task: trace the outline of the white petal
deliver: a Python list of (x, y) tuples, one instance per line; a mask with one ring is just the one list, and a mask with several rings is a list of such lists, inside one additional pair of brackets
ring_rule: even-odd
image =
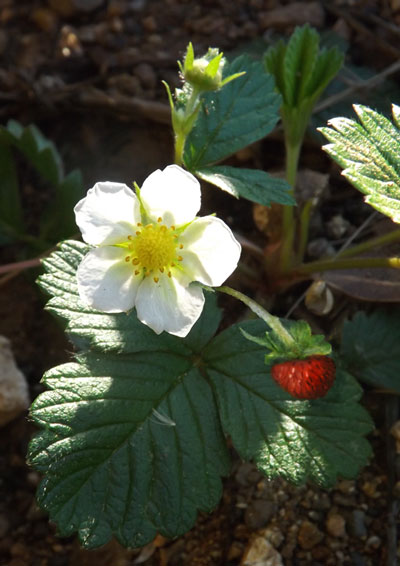
[(204, 297), (201, 287), (194, 285), (187, 287), (182, 286), (176, 278), (169, 278), (164, 274), (156, 284), (150, 276), (143, 279), (138, 291), (136, 299), (136, 305), (137, 315), (140, 321), (150, 327), (155, 332), (159, 334), (163, 331), (181, 337), (185, 337), (191, 329), (200, 316), (204, 305)]
[(78, 291), (83, 302), (98, 310), (109, 313), (126, 312), (134, 307), (138, 287), (142, 279), (134, 275), (134, 269), (130, 263), (125, 262), (126, 251), (120, 248), (107, 246), (93, 249), (84, 257), (77, 270)]
[(147, 213), (154, 222), (160, 217), (162, 218), (164, 223), (168, 225), (180, 225), (192, 221), (200, 208), (201, 200), (200, 184), (194, 176), (177, 165), (171, 165), (162, 170), (157, 170), (147, 177), (142, 186), (140, 194)]
[(181, 265), (185, 272), (190, 274), (193, 279), (207, 285), (218, 286), (222, 284), (236, 268), (241, 252), (241, 247), (228, 226), (221, 220), (213, 216), (207, 216), (196, 219), (190, 224), (179, 238), (179, 242), (185, 244), (181, 254), (183, 258)]
[(110, 245), (126, 241), (128, 235), (133, 233), (135, 224), (140, 221), (140, 207), (138, 199), (132, 190), (126, 184), (110, 182), (98, 182), (88, 191), (87, 196), (77, 203), (74, 209), (77, 224), (82, 234), (84, 241), (92, 245)]

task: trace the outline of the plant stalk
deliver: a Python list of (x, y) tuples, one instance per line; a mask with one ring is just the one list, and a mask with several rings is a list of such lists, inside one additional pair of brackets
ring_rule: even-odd
[(320, 260), (301, 265), (296, 268), (296, 273), (303, 274), (309, 274), (318, 272), (344, 269), (361, 268), (377, 268), (382, 267), (400, 269), (400, 257), (396, 257), (376, 258), (377, 257), (361, 258), (341, 258), (326, 260)]
[(378, 237), (372, 238), (366, 241), (345, 250), (338, 252), (336, 258), (350, 257), (354, 256), (379, 246), (384, 245), (395, 242), (400, 240), (400, 229), (398, 229)]
[(222, 292), (231, 296), (242, 302), (260, 318), (280, 337), (283, 342), (289, 346), (293, 345), (295, 341), (279, 320), (279, 318), (272, 315), (255, 301), (246, 295), (238, 291), (227, 286), (213, 288), (216, 290)]
[[(283, 206), (282, 233), (283, 240), (280, 259), (280, 266), (283, 273), (289, 270), (292, 262), (293, 246), (296, 226), (293, 207), (291, 206)], [(292, 144), (288, 142), (285, 144), (286, 150), (286, 179), (291, 187), (290, 195), (294, 196), (295, 192), (296, 179), (301, 146), (301, 141), (297, 144)]]

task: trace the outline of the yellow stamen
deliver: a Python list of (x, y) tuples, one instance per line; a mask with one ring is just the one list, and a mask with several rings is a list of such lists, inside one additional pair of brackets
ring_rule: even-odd
[(183, 249), (184, 247), (183, 243), (182, 245), (181, 243), (179, 246), (179, 249)]
[(171, 271), (168, 272), (168, 277), (171, 278), (172, 276)]
[(130, 256), (126, 256), (125, 258), (125, 262), (129, 262), (130, 260)]
[(154, 277), (153, 279), (155, 283), (158, 283), (159, 279), (158, 277)]

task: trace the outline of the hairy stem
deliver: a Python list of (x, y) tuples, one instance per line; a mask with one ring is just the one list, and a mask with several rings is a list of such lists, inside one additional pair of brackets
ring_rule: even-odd
[(326, 260), (320, 260), (301, 265), (296, 268), (296, 272), (300, 274), (308, 274), (318, 272), (343, 269), (360, 268), (370, 268), (368, 267), (376, 268), (383, 267), (400, 269), (400, 257), (390, 257), (382, 258), (370, 257), (368, 258), (341, 258)]
[(227, 286), (222, 286), (214, 288), (214, 289), (229, 295), (244, 303), (247, 306), (273, 330), (281, 339), (284, 342), (289, 346), (293, 345), (295, 341), (279, 320), (279, 318), (272, 315), (255, 301), (244, 294)]

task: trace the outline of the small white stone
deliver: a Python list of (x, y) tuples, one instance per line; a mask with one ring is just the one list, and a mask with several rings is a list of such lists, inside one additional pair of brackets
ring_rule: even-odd
[(0, 426), (3, 426), (20, 414), (20, 413), (28, 408), (30, 402), (27, 383), (25, 377), (16, 365), (10, 346), (9, 340), (0, 334)]

